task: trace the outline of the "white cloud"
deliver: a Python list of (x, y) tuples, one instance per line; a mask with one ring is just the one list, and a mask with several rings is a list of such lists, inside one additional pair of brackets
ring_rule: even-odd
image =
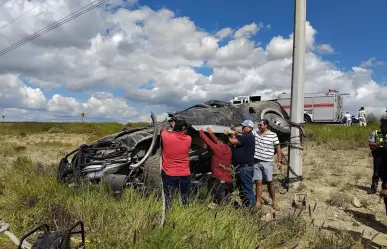
[(362, 62), (360, 66), (363, 67), (367, 68), (372, 67), (378, 66), (387, 65), (387, 63), (383, 61), (379, 61), (374, 57), (371, 58), (367, 60)]
[(327, 44), (321, 44), (317, 46), (317, 51), (322, 54), (333, 54), (334, 52), (333, 46), (332, 48), (331, 45)]
[[(290, 34), (288, 39), (286, 39), (281, 36), (274, 37), (266, 47), (266, 50), (268, 54), (268, 58), (271, 59), (281, 59), (285, 58), (290, 57), (292, 56), (293, 46), (293, 34), (294, 33)], [(310, 24), (307, 20), (305, 30), (306, 47), (306, 51), (310, 51), (310, 50), (314, 49), (315, 37), (315, 35), (317, 32)]]
[(255, 35), (260, 29), (260, 27), (258, 27), (256, 23), (252, 23), (248, 25), (246, 25), (236, 31), (234, 35), (235, 38), (250, 38), (250, 37)]
[[(27, 110), (31, 118), (50, 120), (78, 119), (81, 112), (86, 112), (89, 118), (109, 120), (127, 120), (149, 118), (149, 109), (157, 109), (161, 112), (184, 108), (188, 105), (212, 99), (227, 100), (234, 95), (261, 94), (265, 100), (283, 91), (290, 91), (293, 36), (275, 36), (264, 47), (252, 38), (261, 28), (270, 29), (271, 25), (249, 23), (235, 31), (229, 27), (224, 27), (212, 34), (198, 27), (187, 17), (176, 17), (172, 11), (165, 9), (156, 11), (146, 7), (141, 7), (134, 10), (127, 8), (120, 8), (116, 11), (105, 12), (102, 8), (96, 9), (68, 23), (5, 55), (0, 57), (0, 107), (14, 113), (14, 117), (21, 115), (27, 116), (23, 111)], [(384, 110), (384, 100), (387, 96), (385, 87), (378, 85), (372, 78), (372, 71), (367, 69), (373, 63), (346, 71), (338, 69), (332, 62), (322, 60), (315, 52), (334, 52), (333, 48), (326, 44), (316, 45), (316, 31), (308, 21), (306, 27), (305, 87), (307, 92), (324, 91), (335, 89), (352, 94), (345, 99), (345, 109), (356, 111), (360, 106), (364, 106), (369, 110)], [(3, 48), (78, 9), (90, 1), (62, 0), (44, 3), (0, 33)], [(0, 9), (0, 25), (4, 24), (23, 13), (39, 2), (15, 0), (8, 3)], [(87, 92), (90, 98), (81, 100), (63, 95), (61, 91), (63, 87), (70, 91)], [(203, 75), (196, 68), (203, 66), (210, 67), (214, 70), (211, 76)], [(137, 112), (124, 101), (137, 102), (140, 107)], [(43, 93), (49, 89), (55, 95), (46, 98)], [(114, 89), (115, 94), (100, 91), (96, 89)], [(20, 77), (29, 81), (28, 86), (20, 81)], [(120, 90), (124, 99), (115, 96)], [(219, 41), (230, 38), (225, 45)], [(115, 0), (113, 4), (118, 5), (123, 2)], [(144, 106), (150, 107), (143, 111)]]
[(22, 83), (19, 78), (15, 76), (10, 74), (0, 75), (0, 106), (7, 107), (21, 108), (30, 109), (43, 109), (46, 103), (46, 99), (42, 91), (38, 88), (34, 88), (28, 87)]
[(233, 30), (231, 28), (227, 27), (228, 28), (224, 28), (216, 32), (215, 37), (220, 38), (218, 39), (223, 39), (229, 36), (233, 33)]

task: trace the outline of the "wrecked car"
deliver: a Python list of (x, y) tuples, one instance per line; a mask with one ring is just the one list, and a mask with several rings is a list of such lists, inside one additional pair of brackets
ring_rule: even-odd
[[(160, 167), (160, 152), (161, 148), (160, 133), (162, 127), (170, 127), (167, 119), (158, 123), (154, 114), (151, 113), (152, 124), (143, 127), (131, 129), (125, 128), (120, 132), (106, 136), (89, 144), (84, 144), (64, 156), (60, 161), (56, 179), (63, 184), (74, 184), (78, 186), (82, 183), (97, 184), (102, 181), (109, 184), (115, 192), (119, 193), (126, 187), (130, 186), (136, 189), (154, 189), (161, 186)], [(195, 105), (181, 111), (169, 113), (168, 116), (180, 120), (186, 120), (190, 125), (189, 134), (192, 138), (192, 143), (189, 155), (190, 161), (190, 166), (194, 182), (204, 175), (208, 175), (211, 171), (210, 163), (212, 154), (209, 150), (203, 147), (203, 141), (199, 135), (198, 129), (211, 127), (215, 135), (222, 134), (226, 129), (231, 133), (231, 125), (237, 126), (246, 119), (251, 119), (255, 123), (264, 118), (269, 120), (270, 129), (277, 133), (281, 143), (289, 139), (290, 135), (289, 119), (288, 115), (281, 105), (274, 101), (265, 101), (253, 102), (236, 105), (226, 102), (212, 100), (204, 103)]]

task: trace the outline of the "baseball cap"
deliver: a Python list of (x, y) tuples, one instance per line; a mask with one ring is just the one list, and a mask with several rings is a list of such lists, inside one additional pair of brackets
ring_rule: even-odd
[(174, 117), (169, 117), (167, 121), (170, 122), (175, 121), (175, 122), (178, 120)]
[(252, 121), (250, 120), (244, 120), (246, 121), (242, 121), (244, 122), (240, 124), (243, 126), (250, 126), (252, 129), (254, 126), (254, 125)]

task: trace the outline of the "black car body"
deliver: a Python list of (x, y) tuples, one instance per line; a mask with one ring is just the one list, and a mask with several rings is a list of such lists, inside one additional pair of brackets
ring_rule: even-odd
[[(104, 181), (112, 186), (117, 193), (127, 186), (138, 188), (152, 189), (160, 185), (160, 134), (161, 128), (169, 126), (168, 120), (158, 122), (152, 112), (152, 125), (142, 127), (134, 129), (125, 129), (121, 132), (109, 135), (91, 143), (82, 145), (60, 160), (57, 178), (59, 182), (67, 184), (74, 184), (78, 186), (82, 183), (95, 184)], [(285, 142), (290, 136), (290, 128), (288, 124), (289, 117), (281, 105), (274, 101), (267, 101), (253, 102), (235, 106), (223, 101), (212, 100), (183, 110), (167, 114), (177, 119), (183, 119), (190, 124), (189, 134), (192, 138), (192, 144), (189, 156), (192, 175), (197, 176), (210, 173), (211, 152), (203, 147), (203, 140), (199, 137), (198, 129), (210, 127), (216, 135), (222, 134), (225, 129), (230, 130), (231, 125), (238, 125), (246, 119), (250, 119), (256, 122), (263, 118), (268, 119), (272, 131), (276, 132), (281, 143)]]

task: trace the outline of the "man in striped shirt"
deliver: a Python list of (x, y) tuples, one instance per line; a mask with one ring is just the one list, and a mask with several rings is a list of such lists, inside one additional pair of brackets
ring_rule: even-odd
[(268, 183), (268, 187), (269, 193), (272, 200), (272, 203), (275, 210), (278, 210), (278, 205), (275, 199), (275, 190), (273, 182), (272, 184), (272, 179), (274, 167), (274, 163), (273, 159), (275, 150), (276, 150), (280, 169), (282, 165), (282, 154), (278, 137), (276, 133), (272, 132), (269, 128), (269, 124), (268, 120), (264, 119), (258, 123), (258, 132), (253, 130), (253, 134), (255, 137), (255, 142), (254, 165), (254, 175), (253, 179), (256, 184), (256, 204), (257, 208), (261, 208), (262, 187), (263, 181)]

